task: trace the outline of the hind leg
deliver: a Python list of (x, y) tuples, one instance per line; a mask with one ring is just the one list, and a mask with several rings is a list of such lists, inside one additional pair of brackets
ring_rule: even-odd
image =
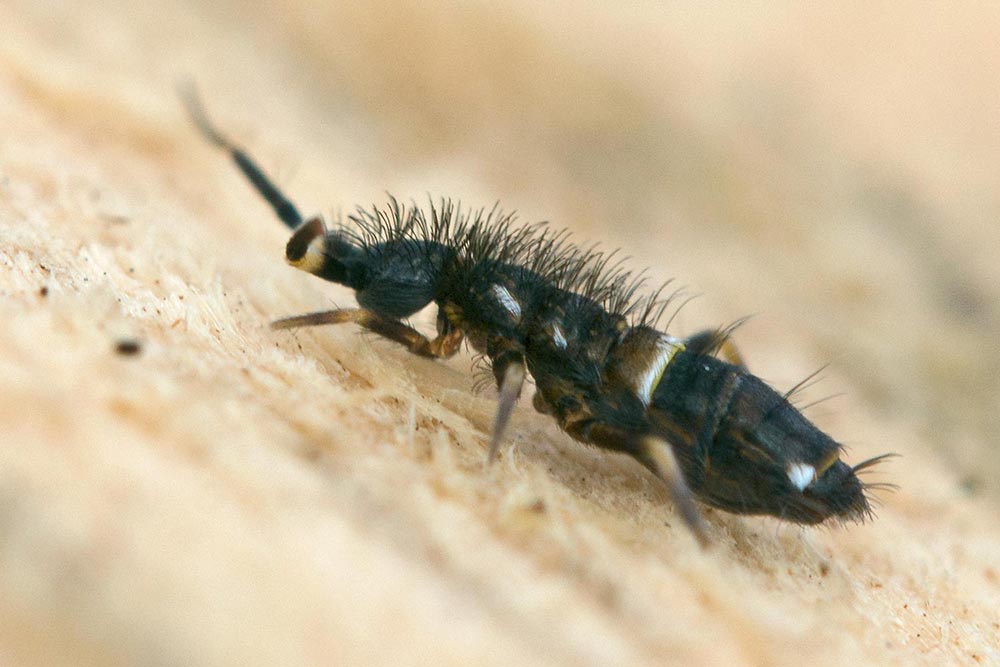
[(664, 483), (685, 524), (691, 530), (701, 547), (707, 547), (710, 543), (706, 527), (676, 458), (673, 448), (668, 441), (661, 437), (648, 432), (613, 423), (614, 412), (604, 409), (600, 411), (606, 417), (600, 418), (595, 417), (595, 405), (591, 405), (581, 396), (551, 386), (546, 405), (555, 405), (560, 427), (575, 439), (606, 449), (627, 453), (640, 462)]
[(729, 336), (729, 330), (708, 329), (699, 332), (683, 340), (685, 349), (696, 354), (712, 355), (718, 352), (724, 360), (735, 366), (746, 369), (746, 365), (741, 354)]
[(496, 460), (504, 432), (512, 415), (514, 407), (520, 395), (527, 372), (523, 354), (514, 343), (501, 339), (493, 339), (488, 342), (487, 351), (499, 391), (499, 401), (492, 428), (487, 464), (491, 464)]

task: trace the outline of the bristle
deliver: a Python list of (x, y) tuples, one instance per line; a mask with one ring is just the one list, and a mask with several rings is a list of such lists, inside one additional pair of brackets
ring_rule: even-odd
[[(680, 311), (689, 303), (699, 296), (699, 294), (690, 294), (683, 298), (674, 310), (667, 321), (666, 325), (662, 328), (668, 332), (670, 328)], [(669, 300), (668, 303), (672, 303)]]
[(796, 404), (796, 407), (801, 413), (820, 404), (840, 397), (844, 396), (846, 392), (837, 392), (817, 399), (805, 404)]
[[(470, 272), (490, 261), (525, 267), (538, 275), (545, 284), (576, 294), (599, 304), (610, 314), (627, 318), (634, 324), (656, 325), (666, 309), (674, 304), (682, 292), (676, 289), (665, 297), (661, 296), (672, 282), (668, 280), (654, 290), (648, 290), (648, 276), (645, 271), (637, 272), (625, 268), (630, 258), (617, 250), (604, 251), (597, 244), (582, 246), (574, 242), (569, 231), (551, 226), (546, 222), (519, 224), (515, 213), (502, 211), (497, 204), (489, 209), (464, 210), (459, 203), (448, 199), (433, 201), (424, 209), (413, 203), (408, 205), (389, 195), (385, 206), (358, 207), (348, 218), (348, 224), (335, 228), (363, 249), (404, 241), (432, 241), (454, 249)], [(419, 252), (420, 245), (414, 244), (412, 252)]]
[(868, 459), (857, 464), (852, 468), (852, 472), (856, 474), (860, 472), (871, 468), (880, 463), (893, 458), (898, 458), (900, 455), (896, 453), (886, 453)]
[(784, 393), (783, 398), (790, 402), (795, 395), (804, 391), (813, 386), (822, 380), (822, 373), (829, 367), (829, 363), (823, 365), (808, 375)]
[[(878, 493), (893, 493), (900, 487), (896, 484), (885, 482), (868, 482), (862, 481), (861, 485), (865, 500), (865, 516), (860, 522), (867, 520), (872, 520), (876, 517), (873, 507), (881, 507), (883, 502)], [(874, 466), (889, 459), (899, 457), (897, 453), (886, 453), (863, 461), (853, 467), (851, 473), (870, 473)]]

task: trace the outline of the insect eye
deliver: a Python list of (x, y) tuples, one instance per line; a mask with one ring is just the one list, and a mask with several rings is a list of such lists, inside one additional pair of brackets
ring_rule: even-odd
[(309, 272), (320, 267), (326, 233), (325, 227), (320, 219), (313, 218), (296, 229), (286, 246), (286, 259), (291, 265)]

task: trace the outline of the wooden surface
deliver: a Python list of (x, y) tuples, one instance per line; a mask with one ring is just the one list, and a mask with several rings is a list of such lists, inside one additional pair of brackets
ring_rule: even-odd
[[(992, 5), (920, 5), (687, 9), (647, 3), (619, 13), (600, 3), (422, 3), (392, 0), (334, 8), (297, 2), (43, 3), (14, 0), (0, 4), (0, 432), (0, 664), (136, 664), (647, 665), (1000, 664), (1000, 465), (995, 454), (1000, 428), (1000, 263), (1000, 135), (996, 111), (999, 12)], [(884, 496), (874, 524), (815, 530), (707, 511), (716, 549), (700, 553), (656, 481), (629, 460), (576, 445), (527, 405), (518, 408), (500, 463), (483, 470), (494, 393), (472, 393), (471, 354), (432, 364), (348, 327), (289, 333), (266, 328), (277, 317), (353, 302), (349, 292), (288, 268), (281, 259), (286, 234), (221, 156), (196, 137), (177, 104), (174, 85), (194, 77), (216, 121), (256, 155), (306, 211), (350, 211), (356, 203), (444, 195), (478, 206), (494, 203), (571, 228), (578, 239), (621, 248), (656, 281), (671, 277), (701, 296), (680, 312), (671, 332), (682, 335), (754, 314), (736, 337), (753, 371), (783, 389), (830, 362), (806, 400), (842, 393), (809, 413), (859, 460), (889, 450), (903, 455), (880, 471), (900, 491)], [(118, 354), (118, 342), (138, 341), (138, 355)]]

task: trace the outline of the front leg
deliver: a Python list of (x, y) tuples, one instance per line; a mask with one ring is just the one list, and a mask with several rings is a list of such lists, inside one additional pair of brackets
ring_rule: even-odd
[(413, 328), (401, 322), (387, 318), (367, 309), (359, 308), (351, 308), (317, 312), (280, 319), (271, 323), (272, 329), (284, 329), (351, 322), (359, 325), (383, 337), (401, 344), (415, 355), (431, 358), (446, 358), (455, 354), (461, 343), (463, 336), (461, 330), (449, 327), (442, 328), (439, 321), (439, 335), (432, 340)]

